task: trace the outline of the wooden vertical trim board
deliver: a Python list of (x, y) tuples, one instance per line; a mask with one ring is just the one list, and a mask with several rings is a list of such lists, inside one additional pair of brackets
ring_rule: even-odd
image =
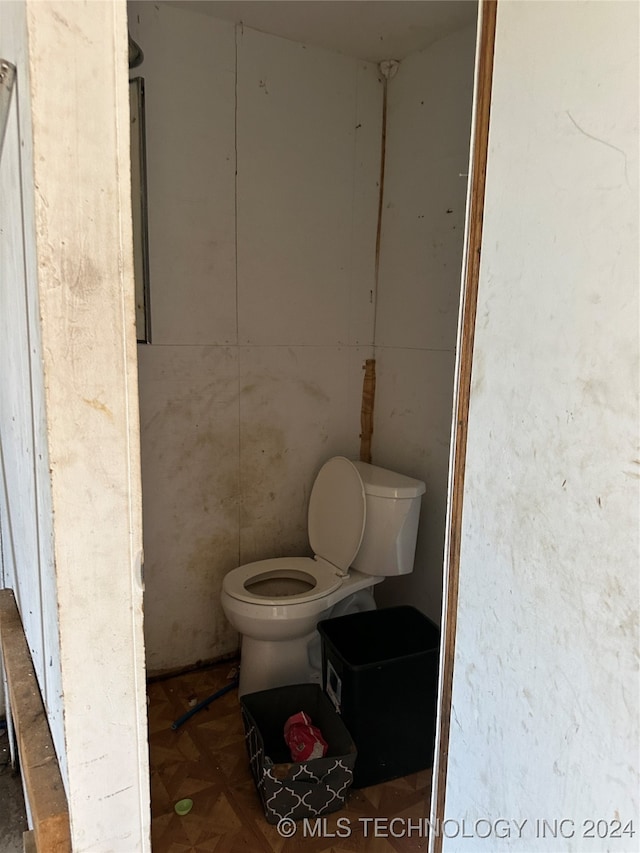
[(33, 835), (24, 834), (25, 850), (34, 849), (41, 853), (71, 853), (69, 816), (66, 795), (40, 691), (13, 591), (5, 588), (0, 593), (0, 646), (8, 684), (9, 700), (17, 740), (21, 771), (33, 822)]
[(360, 461), (368, 463), (372, 462), (372, 452), (371, 448), (372, 442), (376, 379), (375, 359), (367, 359), (365, 363), (365, 373), (363, 384), (361, 412), (360, 457)]
[[(481, 24), (475, 98), (476, 102), (472, 163), (465, 285), (463, 300), (458, 386), (453, 458), (451, 508), (449, 522), (448, 575), (446, 606), (444, 618), (442, 689), (440, 699), (440, 711), (437, 771), (434, 782), (434, 808), (435, 828), (441, 826), (445, 818), (445, 798), (452, 700), (453, 674), (457, 620), (460, 546), (470, 391), (477, 304), (484, 205), (497, 4), (498, 0), (480, 0)], [(442, 853), (443, 837), (439, 832), (434, 835), (432, 853)]]

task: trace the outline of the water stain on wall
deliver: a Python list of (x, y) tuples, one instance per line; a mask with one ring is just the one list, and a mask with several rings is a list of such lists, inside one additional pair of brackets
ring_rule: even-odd
[(319, 448), (321, 428), (316, 428), (308, 434), (308, 443), (299, 428), (293, 430), (282, 420), (283, 414), (275, 404), (251, 406), (252, 417), (242, 419), (240, 440), (241, 480), (240, 541), (242, 562), (294, 554), (306, 554), (308, 550), (306, 519), (308, 481), (315, 473), (306, 458), (310, 448)]

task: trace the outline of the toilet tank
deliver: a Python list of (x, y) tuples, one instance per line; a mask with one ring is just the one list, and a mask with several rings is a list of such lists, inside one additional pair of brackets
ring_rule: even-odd
[(373, 576), (387, 576), (407, 574), (413, 571), (421, 500), (426, 488), (423, 482), (364, 462), (354, 461), (363, 483), (366, 505), (366, 519), (362, 542), (352, 565), (357, 571)]

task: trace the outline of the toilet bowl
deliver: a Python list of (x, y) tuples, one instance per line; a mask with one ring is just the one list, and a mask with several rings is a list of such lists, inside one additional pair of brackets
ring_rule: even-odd
[(376, 608), (371, 589), (387, 576), (413, 571), (420, 502), (426, 486), (421, 481), (365, 463), (334, 457), (324, 464), (316, 477), (309, 501), (308, 518), (309, 542), (316, 556), (274, 558), (248, 563), (230, 571), (224, 578), (221, 602), (226, 618), (241, 635), (240, 695), (282, 685), (320, 680), (320, 641), (316, 627), (318, 621), (338, 615)]

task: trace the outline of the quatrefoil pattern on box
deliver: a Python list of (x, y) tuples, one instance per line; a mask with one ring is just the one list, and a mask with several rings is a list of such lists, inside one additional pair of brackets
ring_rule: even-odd
[(348, 791), (352, 783), (355, 754), (341, 757), (328, 757), (284, 765), (275, 765), (265, 753), (262, 738), (253, 720), (243, 711), (246, 743), (253, 777), (263, 804), (268, 823), (276, 823), (284, 817), (300, 820), (306, 817), (314, 817), (340, 809), (344, 805)]

